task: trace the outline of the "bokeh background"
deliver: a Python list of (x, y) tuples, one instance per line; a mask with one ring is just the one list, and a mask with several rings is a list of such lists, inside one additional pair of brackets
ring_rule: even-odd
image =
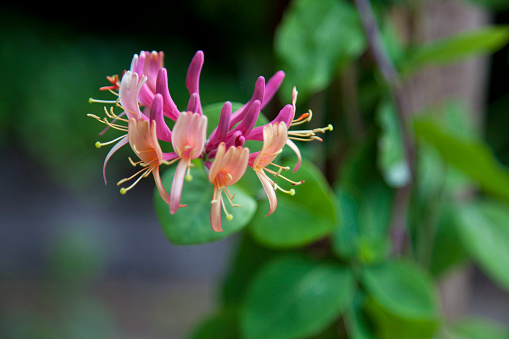
[[(51, 9), (44, 5), (11, 4), (0, 7), (0, 246), (0, 338), (183, 338), (214, 305), (217, 284), (226, 271), (237, 237), (206, 245), (181, 247), (170, 245), (157, 223), (152, 204), (153, 181), (145, 179), (124, 197), (119, 194), (115, 181), (131, 173), (127, 161), (128, 151), (125, 147), (109, 162), (108, 175), (111, 183), (105, 187), (102, 178), (102, 163), (108, 149), (97, 150), (94, 145), (102, 126), (92, 119), (85, 117), (87, 113), (101, 114), (103, 105), (88, 103), (89, 97), (110, 99), (99, 87), (108, 84), (105, 77), (129, 68), (132, 56), (142, 50), (164, 50), (172, 96), (180, 108), (187, 103), (188, 95), (185, 85), (185, 75), (189, 61), (197, 50), (204, 50), (205, 60), (200, 86), (203, 104), (228, 100), (242, 102), (250, 98), (256, 77), (262, 75), (268, 78), (279, 68), (273, 46), (274, 33), (290, 1), (177, 0), (160, 5), (151, 4), (144, 8), (102, 4), (98, 7), (84, 4), (79, 10)], [(500, 161), (509, 165), (509, 71), (509, 51), (507, 47), (489, 57), (483, 76), (484, 98), (479, 126)], [(473, 267), (469, 272), (469, 297), (465, 306), (466, 312), (482, 314), (502, 322), (509, 322), (509, 296), (495, 286)], [(509, 23), (509, 9), (485, 10), (488, 23)], [(265, 113), (270, 116), (281, 106), (277, 98)], [(395, 1), (378, 1), (382, 5), (391, 6)]]

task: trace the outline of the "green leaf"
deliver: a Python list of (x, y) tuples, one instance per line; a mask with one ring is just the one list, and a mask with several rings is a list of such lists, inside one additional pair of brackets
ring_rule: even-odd
[(440, 65), (458, 61), (468, 57), (494, 52), (504, 46), (509, 41), (509, 28), (505, 26), (493, 26), (459, 33), (424, 44), (419, 45), (409, 52), (409, 54), (401, 66), (402, 74), (408, 75), (425, 66), (434, 65)]
[(372, 324), (365, 311), (365, 306), (367, 298), (366, 294), (362, 289), (358, 289), (355, 294), (354, 298), (351, 304), (348, 306), (343, 315), (346, 330), (348, 334), (348, 338), (355, 339), (375, 339), (372, 328)]
[(482, 200), (477, 202), (465, 203), (458, 206), (458, 216), (461, 224), (458, 224), (458, 231), (466, 249), (475, 262), (479, 265), (482, 270), (504, 289), (509, 291), (509, 271), (504, 263), (509, 262), (509, 205), (500, 202), (487, 200)]
[(372, 299), (389, 313), (404, 319), (421, 319), (428, 320), (437, 318), (439, 314), (437, 293), (433, 282), (430, 276), (423, 270), (411, 262), (401, 261), (390, 261), (374, 266), (365, 267), (362, 273), (362, 282)]
[(338, 257), (348, 260), (353, 260), (363, 263), (373, 263), (381, 261), (387, 256), (389, 245), (386, 231), (389, 225), (390, 219), (391, 206), (393, 198), (392, 192), (382, 183), (378, 184), (374, 183), (368, 190), (362, 191), (346, 184), (342, 185), (338, 193), (340, 209), (343, 219), (342, 225), (335, 230), (332, 239), (333, 250)]
[[(267, 246), (277, 248), (292, 248), (304, 246), (322, 238), (331, 233), (338, 225), (334, 201), (335, 197), (320, 170), (311, 163), (304, 160), (299, 170), (295, 173), (291, 171), (287, 171), (282, 174), (291, 180), (298, 181), (305, 180), (303, 184), (296, 186), (291, 186), (296, 192), (294, 196), (277, 191), (278, 206), (273, 214), (266, 216), (269, 210), (269, 204), (262, 189), (260, 194), (264, 198), (258, 202), (259, 207), (253, 221), (249, 227), (250, 232), (257, 241)], [(281, 186), (285, 187), (285, 182), (280, 178), (275, 178)]]
[(451, 207), (449, 203), (444, 203), (439, 218), (433, 244), (432, 252), (429, 265), (430, 272), (435, 276), (440, 276), (448, 272), (453, 268), (468, 261), (468, 254), (462, 242), (457, 240), (460, 238), (461, 230), (458, 223), (458, 217), (455, 209)]
[(396, 316), (382, 307), (371, 298), (366, 304), (366, 311), (374, 329), (373, 332), (375, 333), (374, 338), (381, 339), (407, 338), (418, 339), (428, 339), (433, 338), (440, 326), (438, 319), (409, 319)]
[(352, 260), (364, 263), (374, 263), (383, 260), (387, 255), (389, 246), (387, 234), (391, 218), (391, 214), (394, 195), (393, 189), (387, 186), (383, 179), (376, 170), (376, 155), (377, 151), (376, 138), (369, 138), (366, 142), (353, 149), (350, 155), (345, 157), (344, 165), (334, 189), (339, 199), (339, 207), (342, 217), (342, 225), (335, 230), (331, 238), (332, 248), (337, 256), (345, 260)]
[[(229, 208), (229, 213), (233, 214), (233, 220), (228, 221), (222, 211), (222, 222), (223, 232), (214, 232), (210, 225), (210, 203), (212, 198), (213, 186), (209, 181), (207, 175), (201, 164), (192, 168), (191, 172), (193, 179), (189, 182), (184, 182), (181, 198), (181, 203), (189, 206), (181, 208), (172, 216), (169, 212), (169, 208), (159, 195), (156, 188), (154, 192), (154, 201), (156, 214), (163, 230), (168, 239), (174, 244), (184, 245), (205, 243), (220, 240), (242, 229), (250, 222), (254, 215), (257, 205), (256, 200), (237, 185), (229, 187), (231, 193), (235, 195), (234, 203), (242, 205), (242, 207)], [(173, 166), (166, 170), (162, 176), (162, 181), (166, 190), (170, 192), (173, 178), (176, 166)]]
[(280, 61), (281, 66), (287, 74), (287, 78), (282, 87), (282, 93), (289, 97), (291, 93), (291, 87), (296, 86), (299, 92), (299, 96), (305, 100), (308, 96), (328, 86), (338, 66), (343, 65), (353, 60), (361, 54), (366, 48), (366, 39), (357, 12), (349, 2), (334, 0), (296, 0), (291, 3), (275, 33), (274, 42), (275, 52)]
[(435, 148), (446, 162), (464, 173), (469, 177), (474, 180), (485, 190), (499, 197), (509, 199), (509, 173), (506, 168), (501, 165), (494, 156), (490, 148), (483, 142), (477, 139), (460, 137), (444, 128), (439, 127), (437, 122), (425, 118), (416, 121), (414, 124), (414, 130), (418, 138), (419, 138), (427, 144)]
[(201, 321), (191, 334), (190, 339), (234, 339), (239, 338), (238, 313), (231, 311), (222, 310), (213, 314)]
[(361, 281), (370, 297), (366, 307), (368, 314), (373, 321), (377, 338), (430, 338), (439, 325), (439, 312), (437, 292), (432, 279), (423, 269), (410, 262), (397, 260), (399, 261), (389, 261), (376, 266), (365, 267), (361, 276)]
[(244, 299), (247, 287), (252, 279), (262, 267), (280, 252), (258, 245), (249, 235), (249, 233), (243, 233), (239, 246), (233, 258), (234, 259), (223, 281), (221, 288), (221, 293), (223, 306), (238, 306)]
[(466, 317), (456, 321), (447, 327), (447, 338), (458, 339), (482, 339), (486, 338), (495, 339), (504, 339), (509, 338), (509, 328), (495, 322), (486, 319), (471, 317)]
[(250, 286), (241, 316), (241, 329), (244, 338), (304, 338), (317, 334), (323, 330), (336, 319), (350, 302), (354, 292), (355, 282), (351, 273), (348, 269), (331, 263), (313, 261), (303, 256), (284, 256), (269, 263), (257, 276)]
[(396, 109), (391, 101), (385, 99), (380, 105), (377, 114), (377, 121), (381, 128), (381, 134), (378, 143), (378, 166), (383, 175), (385, 180), (390, 187), (402, 187), (409, 183), (411, 177), (409, 165), (406, 157), (400, 124), (396, 113)]

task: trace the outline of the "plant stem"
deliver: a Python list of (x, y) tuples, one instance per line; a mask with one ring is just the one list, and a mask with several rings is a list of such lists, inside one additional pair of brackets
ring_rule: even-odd
[[(355, 0), (358, 11), (368, 39), (369, 44), (375, 60), (396, 106), (396, 111), (403, 140), (406, 159), (409, 167), (412, 179), (415, 177), (415, 168), (414, 163), (415, 149), (413, 141), (409, 133), (406, 114), (409, 111), (406, 96), (401, 85), (399, 75), (390, 58), (385, 47), (369, 0)], [(402, 252), (406, 236), (407, 213), (408, 209), (411, 190), (411, 183), (403, 187), (397, 188), (393, 211), (391, 225), (391, 231), (395, 254), (398, 255)]]

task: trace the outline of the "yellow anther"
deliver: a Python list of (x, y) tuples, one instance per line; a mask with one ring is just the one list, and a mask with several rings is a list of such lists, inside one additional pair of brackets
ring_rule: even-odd
[(95, 147), (97, 148), (101, 148), (103, 146), (111, 144), (116, 142), (127, 136), (125, 135), (123, 135), (119, 137), (107, 142), (103, 143), (102, 143), (98, 141), (95, 143)]
[(295, 191), (294, 189), (286, 190), (282, 188), (278, 185), (274, 183), (273, 185), (275, 190), (279, 190), (283, 192), (292, 196), (295, 195)]
[(230, 221), (233, 219), (233, 215), (229, 214), (227, 214), (226, 217), (227, 220)]
[(126, 194), (127, 190), (128, 189), (122, 188), (121, 187), (120, 192), (123, 196), (124, 195)]
[(189, 182), (192, 181), (192, 177), (193, 178), (190, 172), (190, 167), (192, 166), (188, 166), (186, 175), (185, 176), (185, 180)]

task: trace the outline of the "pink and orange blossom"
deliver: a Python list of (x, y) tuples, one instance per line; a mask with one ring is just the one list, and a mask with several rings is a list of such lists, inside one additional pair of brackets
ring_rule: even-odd
[(170, 213), (175, 214), (179, 206), (184, 179), (186, 175), (190, 178), (189, 169), (191, 164), (191, 160), (201, 157), (206, 138), (207, 117), (198, 113), (186, 112), (182, 112), (178, 117), (172, 132), (172, 144), (175, 152), (178, 159), (180, 159), (176, 169), (172, 184), (169, 206)]
[[(295, 195), (295, 189), (284, 190), (269, 177), (266, 172), (267, 172), (277, 177), (281, 177), (295, 185), (303, 183), (304, 182), (294, 182), (280, 175), (281, 171), (289, 169), (290, 168), (280, 166), (273, 163), (278, 154), (282, 152), (282, 148), (287, 144), (288, 138), (288, 129), (286, 124), (283, 120), (282, 122), (276, 122), (263, 126), (263, 145), (261, 151), (250, 154), (249, 159), (249, 166), (252, 167), (259, 179), (267, 195), (269, 203), (269, 211), (267, 216), (271, 214), (276, 210), (277, 204), (276, 189), (291, 195)], [(278, 168), (277, 172), (267, 168), (270, 164)]]
[[(110, 109), (105, 108), (106, 118), (88, 115), (108, 126), (100, 134), (111, 128), (123, 131), (124, 135), (105, 143), (96, 142), (97, 147), (115, 143), (103, 163), (103, 175), (106, 184), (105, 166), (114, 152), (128, 143), (140, 160), (130, 164), (141, 165), (142, 169), (132, 176), (120, 181), (119, 185), (136, 177), (135, 183), (126, 188), (121, 188), (121, 194), (125, 193), (144, 177), (152, 173), (160, 195), (169, 206), (170, 213), (174, 215), (183, 206), (180, 202), (185, 178), (191, 179), (190, 168), (194, 159), (200, 159), (213, 185), (213, 195), (211, 203), (211, 226), (214, 231), (221, 231), (221, 208), (229, 221), (233, 217), (226, 209), (222, 193), (224, 192), (231, 205), (235, 206), (229, 187), (237, 182), (244, 174), (248, 165), (253, 168), (267, 195), (269, 203), (269, 215), (275, 212), (277, 205), (276, 190), (294, 195), (295, 189), (284, 190), (274, 181), (276, 176), (282, 178), (294, 185), (302, 184), (290, 180), (281, 175), (281, 171), (290, 169), (273, 163), (285, 145), (296, 152), (298, 160), (294, 170), (298, 169), (301, 159), (300, 151), (292, 140), (302, 141), (321, 140), (316, 134), (331, 130), (333, 126), (296, 131), (290, 128), (309, 122), (312, 116), (311, 110), (295, 119), (297, 91), (293, 88), (292, 103), (284, 106), (274, 120), (263, 126), (254, 127), (262, 110), (277, 92), (285, 76), (284, 71), (278, 71), (266, 83), (264, 77), (258, 76), (251, 99), (239, 109), (232, 112), (232, 104), (226, 101), (221, 112), (218, 125), (207, 138), (206, 131), (208, 120), (204, 115), (199, 90), (199, 80), (204, 60), (203, 51), (197, 51), (188, 67), (185, 84), (190, 96), (185, 110), (180, 111), (171, 97), (168, 86), (168, 73), (163, 64), (164, 52), (151, 52), (141, 51), (139, 55), (134, 55), (130, 69), (124, 72), (121, 79), (117, 76), (106, 78), (112, 85), (100, 88), (118, 96), (115, 100), (89, 100), (112, 105)], [(161, 181), (160, 165), (177, 163), (169, 195)], [(263, 142), (261, 151), (250, 154), (244, 144), (247, 140)], [(159, 141), (171, 143), (174, 152), (163, 153)], [(171, 131), (164, 119), (169, 119), (175, 122)], [(112, 110), (117, 106), (124, 111), (118, 115)]]
[(222, 192), (224, 191), (228, 200), (234, 207), (240, 205), (235, 205), (232, 201), (233, 197), (227, 187), (234, 184), (242, 177), (246, 170), (249, 158), (249, 151), (247, 148), (231, 146), (226, 150), (225, 143), (219, 144), (215, 158), (209, 170), (209, 181), (214, 185), (213, 190), (213, 197), (211, 203), (211, 212), (210, 216), (211, 226), (214, 231), (218, 232), (222, 232), (221, 219), (221, 206), (223, 209), (229, 221), (234, 217), (227, 212), (226, 208), (222, 199)]
[(124, 194), (138, 183), (141, 178), (146, 177), (152, 172), (158, 190), (161, 197), (165, 202), (169, 203), (170, 198), (162, 183), (159, 170), (159, 166), (165, 162), (162, 151), (159, 145), (156, 134), (156, 122), (141, 119), (131, 118), (128, 124), (128, 136), (131, 147), (140, 159), (138, 162), (131, 162), (134, 166), (139, 164), (144, 168), (129, 178), (123, 179), (116, 184), (119, 185), (134, 178), (139, 175), (138, 179), (133, 184), (127, 188), (121, 188), (120, 193)]

